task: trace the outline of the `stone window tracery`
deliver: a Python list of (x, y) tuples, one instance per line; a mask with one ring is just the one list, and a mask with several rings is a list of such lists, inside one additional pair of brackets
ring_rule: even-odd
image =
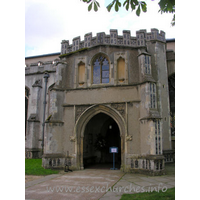
[(110, 68), (108, 59), (103, 55), (99, 55), (98, 58), (97, 56), (93, 62), (93, 84), (109, 83), (110, 79), (109, 78), (109, 72)]
[(151, 83), (149, 84), (150, 88), (150, 108), (151, 108), (155, 109), (156, 107), (156, 84), (155, 83)]
[(154, 121), (155, 129), (155, 153), (158, 154), (162, 154), (161, 139), (161, 131), (160, 124), (160, 120), (156, 120)]
[(145, 73), (147, 74), (151, 74), (151, 63), (150, 56), (146, 55), (145, 56), (145, 66), (144, 64), (145, 68)]

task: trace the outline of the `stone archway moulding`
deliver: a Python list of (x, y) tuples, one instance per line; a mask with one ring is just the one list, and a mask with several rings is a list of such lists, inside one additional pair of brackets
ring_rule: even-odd
[(126, 149), (125, 144), (126, 146), (125, 137), (127, 134), (127, 129), (126, 124), (123, 118), (118, 111), (117, 111), (113, 108), (109, 106), (103, 105), (93, 105), (84, 111), (77, 120), (75, 125), (74, 132), (74, 136), (76, 137), (75, 148), (76, 158), (77, 164), (77, 168), (80, 169), (84, 169), (83, 156), (83, 140), (84, 136), (85, 128), (87, 124), (90, 120), (91, 118), (100, 113), (103, 113), (109, 116), (114, 119), (118, 126), (120, 131), (121, 143), (121, 166), (124, 166), (125, 164), (125, 159)]

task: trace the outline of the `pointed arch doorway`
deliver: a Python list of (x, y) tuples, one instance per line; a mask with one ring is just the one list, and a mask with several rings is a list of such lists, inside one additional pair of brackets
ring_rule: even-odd
[(115, 166), (119, 169), (120, 169), (121, 163), (121, 140), (119, 128), (117, 124), (113, 118), (108, 115), (104, 113), (98, 113), (90, 119), (85, 128), (84, 136), (83, 141), (83, 160), (84, 168), (93, 168), (108, 169), (112, 168), (113, 164), (113, 155), (109, 152), (109, 148), (114, 146), (118, 148), (118, 152), (115, 156)]
[[(117, 129), (116, 126), (118, 127), (120, 140), (117, 141), (121, 143), (120, 148), (121, 153), (118, 153), (121, 166), (120, 165), (121, 170), (124, 170), (125, 162), (126, 147), (125, 136), (127, 133), (126, 124), (123, 117), (113, 108), (111, 106), (103, 105), (99, 104), (101, 105), (95, 105), (91, 106), (82, 113), (77, 120), (76, 123), (74, 130), (74, 134), (76, 135), (75, 151), (76, 155), (76, 163), (77, 169), (83, 170), (86, 166), (87, 168), (87, 159), (90, 159), (88, 158), (83, 158), (86, 157), (84, 143), (85, 134), (86, 132), (86, 137), (90, 137), (88, 140), (91, 144), (96, 142), (94, 138), (91, 139), (91, 134), (93, 133), (88, 131), (86, 127), (91, 125), (94, 128), (96, 126), (92, 125), (92, 121), (98, 120), (98, 118), (102, 118), (99, 122), (101, 122), (101, 126), (99, 124), (98, 127), (100, 127), (100, 128), (96, 134), (101, 133), (103, 133), (102, 136), (107, 135), (108, 128), (108, 124), (111, 125), (110, 122), (113, 122), (114, 127), (113, 131)], [(101, 161), (100, 159), (98, 160), (98, 155), (97, 157), (93, 159), (97, 159), (97, 160), (92, 160), (95, 162)], [(110, 136), (111, 138), (111, 135), (115, 133), (111, 133)], [(92, 161), (88, 161), (88, 163), (92, 162)], [(90, 149), (87, 150), (90, 151)], [(100, 114), (102, 115), (97, 115)]]

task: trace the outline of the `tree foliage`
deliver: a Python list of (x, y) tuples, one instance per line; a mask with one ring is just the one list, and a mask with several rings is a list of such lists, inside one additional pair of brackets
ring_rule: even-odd
[[(117, 13), (122, 6), (123, 5), (127, 11), (130, 10), (132, 11), (135, 10), (137, 16), (140, 16), (141, 12), (147, 12), (147, 5), (145, 1), (131, 0), (123, 0), (123, 4), (122, 5), (121, 0), (111, 0), (111, 3), (106, 7), (109, 13), (113, 7), (114, 9)], [(159, 12), (164, 13), (173, 13), (173, 18), (171, 23), (174, 27), (175, 23), (175, 0), (160, 0), (158, 4), (160, 8)], [(93, 6), (94, 11), (96, 12), (100, 6), (99, 2), (96, 0), (80, 0), (82, 1), (89, 4), (88, 7), (88, 11), (91, 11)]]

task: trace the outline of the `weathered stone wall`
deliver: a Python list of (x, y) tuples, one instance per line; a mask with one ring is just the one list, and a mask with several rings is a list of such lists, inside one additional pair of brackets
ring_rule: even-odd
[(139, 101), (138, 91), (136, 87), (128, 87), (122, 86), (124, 87), (115, 87), (97, 88), (91, 89), (75, 90), (67, 91), (65, 97), (65, 102), (63, 102), (67, 105), (73, 105), (96, 104), (113, 103), (124, 102), (135, 101)]
[(81, 61), (85, 63), (86, 67), (86, 75), (85, 73), (86, 78), (86, 82), (83, 86), (83, 88), (92, 87), (92, 77), (91, 79), (92, 74), (91, 67), (93, 59), (93, 57), (97, 55), (98, 53), (102, 53), (109, 57), (110, 65), (110, 84), (106, 84), (109, 85), (115, 85), (120, 84), (116, 82), (117, 76), (116, 74), (117, 60), (120, 56), (125, 58), (125, 60), (127, 67), (126, 71), (127, 75), (127, 81), (125, 81), (125, 84), (134, 84), (138, 83), (139, 79), (138, 61), (137, 57), (138, 53), (137, 49), (136, 49), (129, 47), (116, 47), (105, 45), (101, 45), (96, 47), (95, 47), (78, 52), (76, 52), (64, 58), (61, 58), (64, 63), (66, 60), (66, 65), (62, 65), (62, 70), (64, 71), (60, 71), (59, 76), (63, 77), (61, 83), (60, 87), (63, 88), (70, 89), (75, 88), (77, 87), (76, 80), (78, 75), (76, 69), (78, 65)]
[(152, 56), (153, 63), (154, 67), (153, 66), (154, 72), (154, 76), (157, 82), (157, 92), (158, 110), (162, 118), (163, 128), (162, 126), (163, 142), (163, 150), (170, 149), (171, 149), (171, 138), (170, 123), (170, 119), (169, 98), (168, 79), (167, 66), (166, 53), (165, 44), (163, 43), (156, 42), (154, 43), (149, 43), (147, 48), (151, 54)]
[[(169, 122), (168, 76), (164, 32), (159, 33), (156, 29), (152, 29), (151, 33), (147, 33), (143, 30), (136, 33), (137, 38), (127, 38), (130, 32), (125, 32), (121, 39), (118, 35), (119, 42), (114, 45), (111, 41), (111, 36), (102, 35), (102, 42), (98, 42), (99, 34), (96, 39), (91, 37), (92, 44), (89, 45), (88, 39), (91, 35), (87, 35), (87, 42), (85, 42), (89, 48), (80, 50), (83, 45), (79, 38), (75, 38), (72, 46), (64, 47), (67, 41), (62, 42), (62, 52), (66, 50), (66, 55), (62, 55), (60, 60), (53, 64), (43, 64), (39, 66), (34, 64), (26, 68), (26, 87), (30, 89), (30, 93), (28, 111), (28, 126), (26, 145), (27, 150), (41, 150), (41, 138), (44, 94), (44, 82), (43, 77), (45, 70), (50, 75), (47, 86), (47, 96), (45, 132), (45, 144), (43, 160), (43, 164), (46, 168), (55, 166), (62, 167), (68, 161), (73, 169), (84, 169), (83, 155), (84, 148), (84, 133), (88, 122), (97, 114), (103, 113), (111, 117), (117, 124), (120, 130), (121, 142), (121, 169), (125, 171), (134, 171), (142, 170), (154, 174), (155, 171), (164, 172), (163, 154), (155, 155), (155, 120), (160, 120), (162, 138), (162, 146), (163, 150), (171, 150), (170, 120)], [(95, 57), (99, 52), (109, 60), (109, 84), (92, 84), (92, 63)], [(124, 59), (125, 73), (125, 79), (121, 83), (117, 78), (117, 61), (120, 57)], [(78, 66), (80, 62), (85, 63), (85, 73), (83, 76), (84, 83), (79, 86), (78, 79)], [(156, 92), (155, 107), (150, 109), (151, 99), (150, 84), (155, 84)], [(145, 64), (145, 56), (149, 56), (151, 73), (148, 74), (144, 72)], [(126, 46), (124, 43), (126, 37)]]
[(175, 74), (175, 52), (171, 50), (166, 52), (167, 59), (167, 63), (168, 77), (174, 74)]
[[(48, 64), (41, 66), (35, 65), (37, 64), (32, 64), (32, 66), (28, 67), (26, 67), (25, 86), (29, 91), (28, 102), (27, 123), (26, 137), (25, 142), (25, 146), (26, 152), (31, 152), (26, 155), (26, 156), (30, 158), (35, 157), (41, 157), (41, 153), (42, 133), (43, 112), (44, 92), (44, 80), (43, 76), (45, 71), (48, 71), (50, 75), (49, 80), (48, 78), (47, 88), (52, 85), (55, 81), (55, 65), (51, 64), (53, 65)], [(45, 119), (49, 117), (47, 116), (48, 112), (46, 112)], [(48, 103), (46, 106), (46, 110), (48, 110)], [(47, 103), (48, 101), (48, 93), (47, 95)], [(36, 152), (34, 153), (30, 153), (32, 152)]]
[(127, 118), (129, 118), (125, 121), (127, 121), (128, 137), (127, 145), (127, 154), (140, 154), (140, 134), (140, 123), (138, 119), (139, 119), (140, 113), (140, 102), (129, 102), (131, 103), (127, 103)]

